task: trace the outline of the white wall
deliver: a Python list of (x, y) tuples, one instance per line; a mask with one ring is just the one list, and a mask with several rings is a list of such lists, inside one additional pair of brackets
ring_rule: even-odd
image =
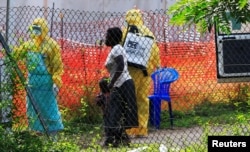
[[(52, 8), (54, 3), (55, 8), (73, 9), (76, 10), (92, 11), (117, 12), (124, 12), (134, 7), (135, 6), (141, 10), (145, 10), (166, 9), (175, 2), (177, 1), (175, 0), (9, 0), (10, 2), (10, 7), (25, 6), (43, 6)], [(0, 7), (6, 7), (7, 1), (8, 0), (0, 0)]]

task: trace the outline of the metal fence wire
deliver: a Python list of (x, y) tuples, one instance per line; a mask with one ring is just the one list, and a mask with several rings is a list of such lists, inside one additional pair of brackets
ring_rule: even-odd
[[(100, 93), (99, 82), (101, 78), (110, 76), (104, 65), (108, 54), (112, 49), (104, 45), (105, 33), (109, 27), (118, 27), (122, 29), (127, 26), (125, 20), (126, 12), (91, 12), (39, 7), (24, 6), (11, 8), (8, 13), (6, 8), (0, 8), (0, 30), (10, 48), (11, 59), (6, 53), (7, 50), (0, 46), (0, 80), (1, 126), (9, 122), (14, 131), (32, 131), (45, 133), (50, 135), (59, 130), (65, 135), (75, 138), (83, 150), (93, 145), (93, 138), (97, 139), (95, 144), (102, 145), (106, 137), (105, 131), (107, 127), (104, 122), (102, 109), (96, 102), (96, 97)], [(228, 40), (247, 39), (250, 32), (250, 26), (243, 24), (240, 29), (232, 29), (237, 32), (232, 36), (221, 34), (216, 35), (214, 31), (203, 35), (196, 31), (195, 26), (188, 28), (174, 26), (169, 24), (169, 17), (163, 9), (153, 11), (141, 11), (144, 25), (154, 34), (160, 57), (160, 68), (175, 68), (178, 72), (179, 78), (171, 84), (170, 93), (173, 118), (173, 126), (170, 125), (168, 102), (163, 100), (160, 103), (160, 110), (157, 111), (161, 118), (152, 117), (152, 107), (157, 105), (148, 99), (144, 102), (137, 98), (138, 118), (140, 124), (136, 131), (129, 134), (132, 146), (128, 147), (124, 146), (127, 151), (141, 147), (145, 150), (165, 148), (169, 151), (180, 151), (184, 149), (207, 151), (207, 135), (242, 135), (249, 136), (250, 130), (249, 121), (250, 117), (249, 110), (249, 89), (250, 85), (248, 81), (249, 65), (249, 53), (247, 53), (250, 43), (244, 42), (238, 43)], [(43, 17), (47, 21), (48, 33), (45, 41), (31, 41), (31, 30), (35, 31), (36, 27), (31, 25), (34, 19)], [(150, 74), (146, 76), (151, 81), (144, 81), (143, 77), (139, 83), (135, 81), (136, 96), (139, 96), (149, 88), (146, 98), (155, 92)], [(159, 126), (152, 125), (149, 119), (157, 119)], [(37, 24), (38, 31), (42, 27), (41, 33), (45, 32), (44, 25)], [(20, 70), (21, 74), (15, 73), (16, 69)], [(59, 54), (53, 53), (55, 49)], [(41, 48), (42, 54), (38, 53)], [(61, 77), (62, 83), (58, 82)], [(133, 114), (127, 117), (132, 118)], [(59, 87), (59, 91), (54, 90)], [(120, 112), (124, 111), (121, 107)], [(133, 73), (136, 71), (128, 71)]]

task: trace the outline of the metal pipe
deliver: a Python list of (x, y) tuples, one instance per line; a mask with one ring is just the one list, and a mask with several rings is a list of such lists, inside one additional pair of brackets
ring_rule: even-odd
[(54, 2), (53, 4), (52, 11), (51, 24), (50, 33), (50, 37), (54, 36), (53, 35), (53, 25), (54, 11)]
[(7, 4), (6, 15), (6, 26), (5, 39), (5, 40), (8, 45), (8, 41), (9, 29), (9, 12), (10, 4), (10, 0), (7, 0)]

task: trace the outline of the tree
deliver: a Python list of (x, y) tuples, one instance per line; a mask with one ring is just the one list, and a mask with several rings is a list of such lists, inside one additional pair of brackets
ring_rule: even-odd
[(246, 23), (250, 21), (249, 0), (178, 0), (175, 4), (171, 6), (167, 13), (172, 16), (170, 20), (170, 24), (189, 27), (195, 24), (199, 32), (203, 33), (210, 32), (213, 26), (215, 26), (217, 30), (227, 34), (231, 33), (230, 22), (232, 18), (236, 20), (236, 23)]

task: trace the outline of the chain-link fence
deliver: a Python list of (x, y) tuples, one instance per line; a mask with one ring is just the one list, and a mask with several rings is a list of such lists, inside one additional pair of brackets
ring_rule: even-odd
[[(30, 26), (35, 18), (44, 17), (48, 23), (49, 31), (48, 35), (53, 38), (60, 47), (60, 54), (63, 67), (62, 84), (55, 97), (53, 90), (41, 93), (39, 90), (47, 89), (44, 82), (55, 78), (30, 77), (31, 73), (27, 73), (28, 67), (26, 67), (28, 61), (18, 57), (9, 58), (2, 46), (0, 47), (2, 51), (0, 61), (0, 84), (1, 92), (0, 96), (1, 102), (1, 123), (11, 122), (13, 130), (21, 131), (36, 128), (37, 124), (39, 129), (49, 134), (56, 130), (46, 123), (61, 121), (57, 127), (66, 135), (78, 139), (76, 141), (82, 149), (86, 149), (94, 144), (103, 144), (105, 127), (103, 119), (102, 109), (96, 103), (96, 96), (100, 93), (99, 82), (102, 77), (109, 75), (104, 64), (110, 49), (103, 44), (104, 37), (108, 28), (113, 27), (126, 27), (125, 16), (126, 12), (117, 13), (105, 12), (90, 12), (49, 8), (31, 7), (12, 7), (8, 13), (6, 8), (0, 8), (1, 32), (5, 37), (13, 53), (17, 50), (25, 50), (19, 46), (30, 40)], [(238, 39), (238, 36), (216, 35), (212, 32), (202, 35), (196, 31), (194, 26), (187, 29), (170, 25), (165, 9), (147, 12), (142, 12), (144, 23), (154, 35), (159, 51), (161, 68), (175, 68), (178, 72), (179, 78), (171, 84), (170, 93), (173, 115), (173, 128), (170, 124), (168, 101), (161, 100), (161, 116), (159, 129), (149, 123), (147, 128), (148, 132), (142, 136), (130, 135), (132, 147), (125, 147), (126, 151), (140, 147), (150, 151), (164, 147), (171, 151), (189, 150), (194, 151), (207, 151), (207, 135), (249, 135), (250, 130), (249, 121), (250, 117), (249, 108), (248, 58), (247, 48), (250, 43), (235, 43), (227, 40)], [(15, 63), (21, 71), (25, 82), (20, 81), (20, 76), (7, 71), (13, 69)], [(41, 48), (46, 49), (44, 42), (30, 42), (35, 46), (27, 47), (31, 50), (35, 48)], [(45, 67), (59, 67), (55, 58), (49, 63), (45, 60)], [(242, 33), (250, 33), (250, 27), (246, 25), (240, 29)], [(141, 81), (150, 87), (149, 97), (154, 91), (152, 79), (149, 84)], [(29, 63), (35, 58), (40, 58), (35, 53), (26, 55), (30, 56)], [(33, 80), (38, 87), (33, 90), (29, 83)], [(52, 89), (54, 81), (46, 82)], [(50, 118), (55, 113), (52, 121), (43, 121)], [(151, 100), (151, 108), (145, 107), (146, 111), (152, 108)], [(51, 75), (51, 71), (47, 71), (47, 75)], [(241, 37), (247, 40), (247, 35)], [(231, 52), (223, 51), (228, 48)], [(48, 44), (49, 48), (53, 44)], [(28, 118), (32, 116), (32, 121)], [(246, 50), (241, 52), (238, 50)], [(29, 78), (29, 82), (25, 81)]]

